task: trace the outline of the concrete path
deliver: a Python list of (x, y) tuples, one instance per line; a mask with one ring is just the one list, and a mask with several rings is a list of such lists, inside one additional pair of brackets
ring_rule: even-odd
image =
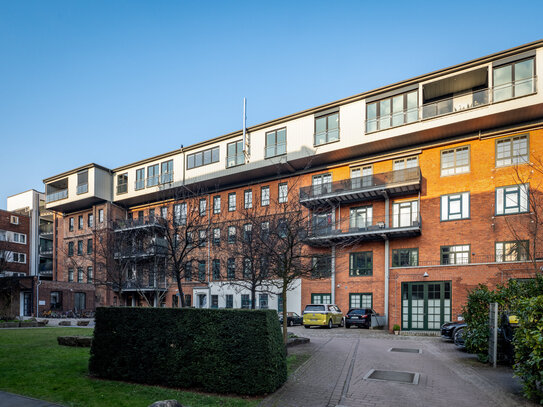
[(62, 407), (61, 405), (55, 404), (48, 402), (14, 394), (0, 391), (0, 407)]
[[(495, 370), (472, 360), (473, 356), (460, 351), (452, 344), (438, 338), (395, 336), (380, 332), (355, 329), (346, 330), (341, 328), (330, 330), (317, 329), (305, 330), (297, 327), (289, 330), (301, 336), (311, 337), (311, 344), (292, 348), (292, 353), (312, 353), (311, 358), (292, 375), (284, 386), (261, 403), (261, 407), (370, 407), (399, 405), (403, 407), (446, 406), (480, 407), (485, 406), (507, 407), (512, 406), (536, 406), (525, 400), (518, 394), (519, 386), (512, 377), (511, 369), (504, 367)], [(420, 374), (418, 385), (399, 382), (368, 380), (364, 377), (373, 369), (416, 373)], [(391, 352), (391, 348), (421, 349), (421, 353)]]

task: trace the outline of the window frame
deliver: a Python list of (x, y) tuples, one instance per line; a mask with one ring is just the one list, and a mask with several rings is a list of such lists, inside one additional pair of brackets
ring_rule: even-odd
[[(368, 251), (349, 252), (349, 277), (369, 277), (373, 276), (373, 268), (374, 264), (373, 259), (373, 251)], [(356, 273), (353, 267), (355, 262), (354, 260), (357, 255), (363, 255), (367, 258), (363, 261), (366, 265), (366, 268), (362, 269), (356, 268)], [(367, 264), (370, 264), (371, 268), (368, 269)], [(368, 260), (368, 255), (369, 257), (369, 263)]]
[[(528, 182), (524, 184), (520, 184), (496, 187), (495, 192), (495, 216), (503, 216), (526, 213), (530, 212), (530, 186)], [(509, 207), (507, 205), (507, 195), (513, 193), (517, 195), (517, 205)], [(501, 190), (503, 190), (502, 203), (501, 208), (498, 204), (499, 196)], [(518, 208), (518, 211), (506, 211), (512, 208)], [(523, 198), (525, 199), (525, 207), (523, 211)], [(508, 192), (507, 189), (515, 189), (516, 187), (516, 191), (512, 191)], [(524, 192), (525, 193), (525, 197), (522, 196)]]
[[(314, 147), (325, 145), (335, 142), (340, 142), (340, 113), (339, 109), (335, 111), (323, 114), (315, 115), (314, 118), (314, 138), (313, 136)], [(326, 126), (324, 132), (317, 133), (317, 120), (321, 120), (325, 119)], [(337, 128), (332, 130), (329, 127), (329, 118), (337, 114)], [(325, 142), (317, 144), (317, 135), (324, 134)], [(333, 140), (330, 140), (329, 137), (331, 131), (337, 131), (337, 138)]]
[[(311, 293), (311, 304), (327, 305), (331, 305), (332, 303), (332, 298), (331, 293)], [(324, 302), (325, 297), (329, 302)], [(316, 299), (318, 298), (320, 299), (317, 303)]]
[[(226, 168), (231, 168), (245, 164), (245, 155), (244, 151), (243, 140), (238, 140), (228, 143), (227, 142), (226, 151)], [(231, 145), (235, 145), (235, 163), (231, 165), (230, 164), (230, 157), (232, 157), (228, 154), (229, 148)], [(238, 162), (238, 160), (241, 156), (241, 161), (243, 162)], [(241, 146), (241, 151), (238, 151), (240, 146)]]
[(221, 210), (221, 196), (219, 195), (215, 195), (213, 198), (213, 214), (220, 214)]
[[(353, 308), (371, 308), (373, 311), (373, 293), (371, 292), (367, 292), (363, 293), (349, 293), (349, 310)], [(361, 304), (363, 304), (363, 300), (362, 296), (370, 296), (370, 305), (369, 307), (364, 305)], [(351, 299), (358, 297), (359, 301), (360, 301), (360, 305), (357, 306), (353, 305), (353, 300)]]
[[(269, 185), (267, 185), (261, 187), (261, 206), (269, 206), (270, 204), (270, 189)], [(264, 198), (264, 191), (267, 191), (267, 195), (266, 200)]]
[[(444, 222), (470, 219), (470, 192), (468, 191), (456, 193), (443, 195), (440, 196), (440, 221)], [(451, 213), (451, 202), (455, 202), (459, 201), (460, 212)], [(446, 200), (447, 210), (445, 219), (444, 217), (444, 205)], [(463, 213), (467, 209), (467, 214)], [(460, 217), (453, 217), (458, 215)], [(467, 199), (467, 205), (465, 203)]]
[[(445, 177), (457, 175), (471, 173), (471, 150), (470, 145), (464, 145), (448, 149), (444, 149), (440, 151), (440, 176)], [(454, 155), (453, 160), (454, 165), (452, 167), (444, 168), (443, 166), (444, 162), (443, 160), (444, 154), (448, 154), (451, 153)], [(467, 165), (457, 165), (458, 157), (458, 152), (467, 150)], [(445, 174), (443, 173), (447, 170), (451, 170), (454, 172)], [(465, 166), (468, 169), (462, 170)]]
[[(530, 257), (529, 250), (529, 240), (516, 240), (512, 241), (503, 241), (495, 242), (495, 263), (519, 262), (523, 262), (528, 261)], [(506, 255), (505, 244), (514, 244), (517, 246), (515, 250), (516, 252), (516, 260), (506, 260), (507, 254)], [(499, 244), (503, 245), (501, 259), (498, 259), (498, 246)], [(519, 250), (520, 247), (524, 247), (524, 253), (522, 253), (522, 250)]]
[[(157, 163), (152, 165), (147, 166), (147, 172), (146, 187), (150, 187), (159, 185), (160, 177), (160, 165), (161, 164)], [(153, 175), (150, 175), (152, 171)]]
[[(391, 260), (392, 267), (419, 267), (419, 247), (416, 248), (401, 248), (392, 250), (392, 262)], [(407, 254), (409, 258), (409, 264), (407, 265), (402, 264), (401, 260), (401, 256)], [(416, 264), (411, 264), (412, 256), (413, 253), (416, 253)]]
[[(265, 146), (264, 155), (265, 159), (267, 159), (283, 155), (287, 153), (286, 145), (287, 146), (287, 127), (282, 127), (265, 133)], [(278, 144), (277, 140), (278, 136), (277, 132), (284, 131), (284, 136), (285, 140), (282, 144)], [(268, 143), (268, 135), (273, 135), (275, 143), (270, 145)], [(278, 147), (284, 143), (284, 152), (278, 152), (279, 148)], [(273, 148), (273, 154), (268, 154), (269, 148)]]
[[(232, 192), (228, 194), (228, 212), (235, 212), (237, 207), (237, 199), (236, 192)], [(232, 204), (233, 202), (233, 206)]]
[[(369, 134), (390, 129), (417, 122), (420, 120), (419, 115), (419, 94), (418, 89), (412, 89), (408, 91), (402, 92), (367, 103), (365, 107), (365, 116), (366, 120), (365, 127), (365, 133)], [(402, 110), (394, 113), (394, 104), (393, 100), (402, 95)], [(415, 93), (415, 99), (418, 105), (414, 108), (408, 108), (408, 95)], [(381, 103), (388, 100), (390, 109), (390, 113), (381, 115)], [(375, 118), (369, 120), (368, 109), (375, 104)], [(411, 111), (416, 111), (416, 119), (408, 122), (408, 116)], [(394, 117), (402, 114), (402, 123), (398, 124), (394, 124)], [(389, 116), (389, 126), (387, 127), (381, 128), (381, 122), (386, 120), (386, 116)], [(368, 130), (370, 120), (375, 122), (375, 130)]]
[[(471, 244), (459, 244), (457, 245), (448, 245), (440, 246), (440, 265), (465, 265), (471, 263)], [(464, 251), (450, 251), (445, 254), (454, 254), (454, 262), (450, 262), (446, 263), (444, 261), (444, 249), (458, 248), (461, 247), (467, 247), (467, 251), (463, 250)], [(458, 253), (467, 253), (467, 262), (458, 262)]]
[(118, 195), (127, 193), (128, 191), (128, 172), (123, 172), (125, 173), (118, 174), (117, 177), (117, 193)]
[(253, 196), (252, 189), (248, 189), (244, 191), (244, 209), (251, 209), (253, 206)]
[(135, 190), (139, 190), (144, 189), (146, 184), (145, 171), (145, 167), (140, 168), (136, 169), (136, 178), (134, 188)]
[(311, 278), (330, 278), (332, 273), (332, 269), (331, 265), (332, 261), (332, 257), (331, 254), (321, 254), (317, 255), (313, 255), (311, 259), (312, 265)]
[[(520, 165), (529, 163), (530, 151), (530, 142), (529, 133), (524, 133), (526, 134), (521, 134), (512, 136), (497, 138), (495, 141), (495, 167), (500, 168), (517, 165)], [(510, 155), (508, 157), (500, 158), (500, 161), (508, 160), (508, 163), (498, 163), (498, 145), (507, 141), (510, 143), (509, 150)], [(526, 140), (526, 153), (525, 157), (521, 155), (514, 156), (514, 144), (515, 139), (519, 140), (524, 139)]]
[(205, 198), (201, 198), (199, 201), (199, 216), (201, 217), (205, 217), (207, 214), (207, 199)]
[[(287, 182), (283, 182), (278, 184), (278, 202), (279, 204), (283, 204), (288, 202), (288, 184)], [(287, 188), (286, 189), (283, 194), (281, 190), (283, 186), (284, 187)]]
[[(216, 146), (210, 148), (193, 153), (187, 154), (186, 165), (186, 170), (189, 170), (209, 165), (220, 162), (220, 146)], [(205, 153), (209, 152), (210, 156), (210, 162), (205, 163)], [(201, 164), (196, 165), (197, 156), (201, 156)], [(193, 162), (192, 167), (190, 164), (191, 158)], [(214, 154), (216, 151), (216, 159), (214, 159)]]

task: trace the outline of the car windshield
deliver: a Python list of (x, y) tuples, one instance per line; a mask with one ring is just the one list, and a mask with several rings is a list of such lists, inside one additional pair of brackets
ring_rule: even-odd
[(325, 306), (323, 305), (307, 305), (305, 309), (305, 312), (320, 312), (325, 311)]
[(365, 309), (353, 309), (349, 311), (348, 314), (352, 314), (363, 315), (367, 313)]

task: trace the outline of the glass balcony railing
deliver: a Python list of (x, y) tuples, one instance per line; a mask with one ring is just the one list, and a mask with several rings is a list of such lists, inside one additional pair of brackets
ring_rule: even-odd
[(139, 190), (145, 188), (145, 180), (143, 179), (139, 179), (135, 181), (135, 190)]
[(50, 224), (43, 224), (39, 226), (39, 234), (42, 235), (52, 234), (53, 232), (53, 223), (48, 223)]
[(54, 192), (46, 194), (46, 201), (47, 203), (56, 201), (67, 198), (68, 196), (68, 189), (64, 189), (62, 190), (58, 190)]
[(118, 184), (117, 187), (117, 194), (121, 194), (129, 192), (128, 191), (128, 184), (124, 183), (126, 184)]
[(152, 176), (147, 178), (147, 183), (146, 181), (147, 187), (155, 186), (158, 185), (159, 181), (159, 177), (157, 174), (156, 176)]
[(534, 76), (475, 91), (470, 91), (427, 103), (420, 107), (401, 111), (388, 114), (366, 120), (365, 125), (366, 133), (371, 133), (388, 129), (407, 124), (445, 115), (469, 110), (483, 106), (513, 99), (537, 93), (537, 77)]
[(162, 173), (160, 177), (160, 183), (162, 184), (169, 183), (173, 182), (173, 172), (165, 172), (167, 173)]
[(239, 165), (241, 165), (245, 163), (245, 157), (243, 152), (235, 155), (231, 155), (227, 156), (227, 168), (232, 167)]
[(281, 144), (276, 144), (268, 146), (266, 146), (265, 151), (265, 158), (268, 158), (276, 156), (285, 154), (286, 152), (286, 143), (279, 143)]
[(77, 185), (77, 194), (81, 194), (89, 192), (88, 191), (88, 183), (84, 183), (84, 184)]

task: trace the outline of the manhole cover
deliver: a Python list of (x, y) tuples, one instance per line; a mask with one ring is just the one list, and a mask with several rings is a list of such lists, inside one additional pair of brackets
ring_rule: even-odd
[(420, 375), (419, 373), (415, 373), (398, 371), (394, 371), (380, 370), (373, 369), (363, 378), (366, 380), (391, 381), (412, 384), (418, 384)]
[(422, 353), (421, 350), (422, 349), (410, 348), (392, 348), (388, 350), (390, 351), (388, 352), (393, 352), (412, 353), (418, 353), (418, 354)]

